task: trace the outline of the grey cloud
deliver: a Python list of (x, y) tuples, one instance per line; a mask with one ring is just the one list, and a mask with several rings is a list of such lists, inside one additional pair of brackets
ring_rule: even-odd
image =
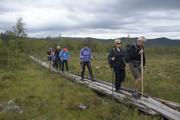
[[(46, 11), (47, 9), (51, 9), (57, 11), (57, 16), (50, 16), (48, 15), (52, 13), (47, 13), (47, 18), (49, 17), (49, 24), (47, 19), (44, 24), (40, 25), (35, 24), (29, 25), (30, 23), (27, 22), (27, 27), (32, 26), (26, 29), (31, 34), (35, 33), (50, 32), (60, 32), (65, 33), (69, 31), (73, 33), (83, 32), (87, 32), (89, 30), (92, 34), (97, 32), (102, 33), (106, 31), (114, 32), (118, 31), (126, 33), (137, 34), (148, 32), (178, 32), (180, 29), (179, 24), (180, 14), (179, 16), (180, 10), (180, 0), (97, 0), (81, 0), (77, 1), (69, 0), (55, 0), (51, 1), (47, 0), (41, 0), (37, 1), (33, 0), (20, 1), (7, 0), (8, 2), (1, 0), (0, 2), (0, 30), (6, 30), (8, 26), (11, 27), (13, 22), (5, 22), (1, 20), (1, 18), (5, 18), (2, 16), (10, 12), (11, 13), (28, 11), (28, 9), (32, 8)], [(68, 22), (64, 23), (56, 21), (52, 23), (51, 19), (58, 19), (55, 17), (62, 15), (59, 12), (64, 10), (66, 13), (61, 16), (69, 20), (74, 20), (75, 24), (68, 23)], [(62, 17), (58, 17), (59, 20)], [(41, 14), (38, 15), (41, 17)]]

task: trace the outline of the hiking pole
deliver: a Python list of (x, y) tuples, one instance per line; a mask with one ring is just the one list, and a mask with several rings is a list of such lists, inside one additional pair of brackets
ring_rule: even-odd
[(114, 79), (114, 72), (113, 68), (111, 68), (112, 72), (112, 99), (113, 97), (113, 91)]
[(142, 97), (143, 95), (144, 90), (143, 85), (143, 79), (144, 75), (143, 77), (144, 72), (144, 68), (143, 63), (144, 62), (143, 59), (143, 52), (141, 55), (141, 84), (142, 82), (141, 86), (142, 84), (141, 88), (142, 86), (141, 91)]

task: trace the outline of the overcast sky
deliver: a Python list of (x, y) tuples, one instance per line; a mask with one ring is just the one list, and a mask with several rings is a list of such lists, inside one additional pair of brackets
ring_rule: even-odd
[(26, 25), (24, 26), (26, 27), (28, 36), (35, 37), (58, 36), (60, 32), (64, 36), (86, 37), (109, 38), (115, 38), (125, 36), (129, 33), (131, 37), (142, 35), (148, 38), (165, 37), (176, 39), (180, 39), (180, 0), (0, 0), (0, 32), (3, 32), (7, 30), (11, 30), (12, 26), (15, 24), (17, 17), (22, 17)]

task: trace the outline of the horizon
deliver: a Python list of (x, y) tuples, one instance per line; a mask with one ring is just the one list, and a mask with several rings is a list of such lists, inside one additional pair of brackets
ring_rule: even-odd
[[(28, 35), (28, 38), (41, 39), (46, 39), (48, 37), (52, 38), (50, 39), (59, 38), (73, 38), (78, 39), (78, 38), (82, 39), (93, 38), (91, 39), (95, 39), (99, 40), (97, 39), (102, 40), (112, 40), (120, 38), (119, 39), (125, 38), (129, 38), (127, 37), (123, 37), (111, 38), (107, 39), (109, 38), (103, 38), (89, 37), (85, 37), (71, 36), (65, 36), (57, 37), (59, 36), (50, 37), (52, 36), (42, 37), (29, 37)], [(174, 40), (180, 40), (180, 39), (173, 39), (166, 37), (158, 37), (154, 38), (147, 38), (147, 40), (159, 39), (163, 39)], [(137, 37), (139, 36), (135, 37), (129, 37), (131, 39), (139, 38)]]

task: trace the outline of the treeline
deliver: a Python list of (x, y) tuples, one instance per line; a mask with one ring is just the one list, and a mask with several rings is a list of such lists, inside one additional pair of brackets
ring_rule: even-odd
[[(21, 68), (21, 64), (23, 64), (23, 57), (24, 55), (28, 55), (45, 56), (48, 48), (54, 48), (58, 45), (62, 46), (61, 47), (61, 48), (66, 47), (75, 55), (79, 54), (80, 49), (83, 47), (84, 42), (89, 42), (89, 45), (93, 52), (98, 53), (99, 56), (102, 56), (108, 53), (111, 48), (112, 48), (113, 44), (113, 40), (104, 41), (102, 40), (96, 40), (89, 38), (90, 39), (80, 38), (70, 39), (66, 38), (56, 39), (57, 40), (44, 38), (45, 39), (34, 39), (26, 37), (14, 36), (9, 35), (8, 37), (7, 35), (5, 40), (2, 35), (1, 33), (0, 38), (0, 67), (7, 68), (7, 70), (16, 70)], [(174, 56), (180, 57), (180, 47), (155, 46), (151, 46), (146, 48), (146, 52), (148, 56), (149, 57), (165, 55), (168, 55), (169, 57)], [(132, 42), (124, 42), (123, 45), (125, 50), (125, 46), (130, 43), (132, 44)]]
[[(59, 45), (61, 46), (61, 48), (67, 47), (70, 51), (76, 51), (78, 52), (83, 46), (83, 44), (88, 42), (89, 46), (92, 50), (93, 52), (97, 52), (106, 53), (113, 47), (113, 40), (106, 41), (100, 40), (96, 40), (89, 38), (78, 38), (72, 39), (74, 38), (69, 39), (65, 38), (62, 38), (58, 40), (47, 39), (33, 39), (25, 37), (9, 37), (9, 40), (5, 42), (3, 42), (2, 36), (0, 36), (1, 42), (3, 45), (4, 46), (11, 46), (10, 49), (13, 46), (16, 46), (16, 49), (22, 53), (34, 54), (35, 53), (45, 54), (48, 48), (54, 48)], [(164, 46), (152, 46), (146, 48), (146, 51), (151, 54), (172, 54), (179, 55), (180, 47), (176, 47), (170, 46), (172, 47)], [(135, 42), (133, 41), (129, 42), (129, 41), (127, 42), (123, 42), (122, 46), (123, 44), (124, 49), (126, 49), (126, 45), (128, 44), (132, 44)]]

